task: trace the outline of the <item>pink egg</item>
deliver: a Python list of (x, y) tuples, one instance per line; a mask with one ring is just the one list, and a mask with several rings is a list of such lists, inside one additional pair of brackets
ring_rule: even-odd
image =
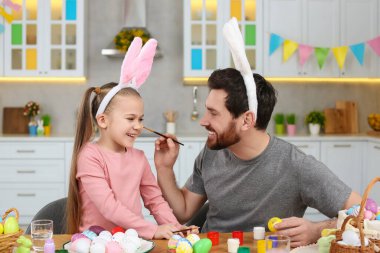
[(73, 234), (71, 238), (71, 242), (73, 242), (80, 238), (87, 238), (84, 234), (80, 233), (76, 233), (74, 234)]
[(366, 210), (364, 214), (364, 219), (369, 219), (370, 220), (372, 218), (373, 214), (371, 211), (367, 210)]
[(123, 249), (122, 248), (119, 244), (119, 243), (112, 241), (111, 241), (106, 244), (106, 253), (123, 253)]
[(373, 199), (369, 198), (368, 198), (366, 202), (365, 208), (373, 213), (376, 213), (377, 212), (377, 208), (378, 208), (377, 204)]
[(97, 234), (97, 235), (101, 234), (99, 233), (105, 230), (103, 227), (96, 225), (92, 225), (94, 226), (91, 226), (87, 229)]

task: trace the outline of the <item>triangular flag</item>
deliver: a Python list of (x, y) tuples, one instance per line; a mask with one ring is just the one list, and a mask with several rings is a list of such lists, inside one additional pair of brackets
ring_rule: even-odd
[(310, 56), (313, 51), (313, 47), (306, 45), (300, 44), (298, 47), (298, 51), (300, 64), (302, 67)]
[(315, 53), (317, 58), (318, 64), (320, 68), (321, 70), (323, 66), (328, 55), (330, 48), (322, 48), (316, 47), (315, 49)]
[(3, 25), (1, 23), (0, 26), (0, 33), (3, 33), (4, 31), (5, 30)]
[(346, 57), (348, 49), (348, 47), (346, 46), (340, 46), (342, 47), (338, 47), (332, 48), (333, 53), (340, 69), (341, 71), (343, 68)]
[(304, 64), (310, 56), (313, 51), (313, 47), (306, 45), (300, 44), (299, 47), (299, 62), (302, 67)]
[(378, 56), (380, 56), (380, 36), (377, 37), (367, 42), (370, 47), (375, 51)]
[(3, 0), (3, 4), (4, 4), (10, 8), (16, 11), (19, 11), (21, 7), (22, 6), (16, 3), (14, 3), (10, 0)]
[(284, 39), (280, 36), (276, 34), (272, 33), (270, 35), (270, 46), (269, 55), (270, 55), (283, 43)]
[(8, 23), (12, 23), (13, 19), (13, 16), (12, 15), (7, 13), (4, 8), (0, 6), (0, 15), (4, 17), (4, 18)]
[(298, 43), (295, 42), (290, 40), (285, 40), (283, 46), (283, 61), (286, 62), (292, 55), (297, 49), (298, 47)]
[(357, 44), (351, 45), (350, 48), (355, 57), (362, 66), (364, 61), (365, 44), (363, 43), (359, 43)]

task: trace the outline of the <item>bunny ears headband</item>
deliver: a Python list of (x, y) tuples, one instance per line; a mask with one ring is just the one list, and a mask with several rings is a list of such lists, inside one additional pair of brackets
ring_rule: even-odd
[(156, 51), (157, 43), (156, 39), (149, 39), (142, 48), (142, 41), (140, 37), (135, 37), (130, 46), (126, 54), (122, 64), (120, 78), (118, 85), (112, 88), (106, 95), (101, 102), (97, 111), (96, 116), (104, 112), (111, 99), (122, 89), (127, 87), (131, 87), (137, 90), (145, 81), (149, 75), (151, 70), (154, 56)]
[(253, 76), (253, 74), (246, 56), (244, 44), (242, 35), (239, 29), (238, 23), (235, 17), (231, 19), (231, 20), (224, 24), (223, 31), (223, 35), (229, 46), (236, 69), (240, 72), (243, 78), (246, 87), (249, 106), (249, 110), (253, 112), (255, 116), (255, 122), (257, 119), (257, 109), (258, 105), (256, 91), (256, 85)]

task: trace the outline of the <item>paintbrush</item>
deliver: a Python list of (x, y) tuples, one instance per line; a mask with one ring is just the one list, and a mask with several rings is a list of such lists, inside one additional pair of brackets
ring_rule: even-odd
[[(156, 134), (165, 138), (169, 138), (171, 137), (165, 136), (165, 135), (151, 129), (144, 126), (143, 128), (146, 129), (146, 130)], [(175, 140), (176, 139), (172, 139), (173, 141), (174, 142), (179, 144), (183, 146), (184, 146), (184, 144), (180, 142)]]

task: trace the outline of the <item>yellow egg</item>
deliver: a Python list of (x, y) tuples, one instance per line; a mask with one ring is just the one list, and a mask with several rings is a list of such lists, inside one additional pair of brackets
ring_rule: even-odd
[(0, 224), (0, 234), (3, 234), (4, 229), (3, 231), (3, 226), (1, 222)]
[(277, 217), (275, 217), (271, 218), (268, 222), (268, 229), (272, 232), (276, 232), (276, 229), (274, 227), (275, 224), (283, 222), (282, 221), (281, 219)]

